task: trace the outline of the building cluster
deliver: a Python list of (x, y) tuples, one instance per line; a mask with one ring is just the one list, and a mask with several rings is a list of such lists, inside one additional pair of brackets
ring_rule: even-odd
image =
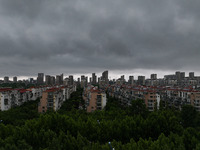
[(73, 85), (69, 86), (63, 86), (51, 87), (42, 92), (42, 94), (38, 107), (38, 112), (43, 113), (44, 113), (49, 110), (56, 111), (62, 106), (63, 102), (69, 99), (71, 94), (75, 91), (76, 91), (76, 85)]
[[(111, 96), (116, 98), (120, 101), (122, 105), (131, 105), (132, 100), (140, 99), (144, 101), (146, 106), (150, 112), (154, 110), (159, 108), (161, 102), (164, 107), (173, 107), (177, 109), (181, 109), (183, 105), (188, 104), (192, 105), (200, 112), (200, 77), (194, 76), (194, 72), (190, 72), (188, 77), (186, 77), (184, 72), (179, 72), (178, 70), (175, 74), (171, 75), (165, 75), (164, 78), (160, 79), (157, 78), (157, 74), (151, 74), (150, 79), (145, 79), (145, 76), (138, 76), (138, 80), (134, 80), (134, 76), (130, 76), (128, 81), (125, 80), (125, 76), (123, 74), (119, 79), (110, 81), (108, 79), (108, 72), (106, 71), (102, 73), (102, 77), (99, 78), (98, 83), (99, 88), (98, 91), (105, 91)], [(90, 96), (84, 96), (87, 100), (86, 103), (92, 107), (87, 107), (88, 111), (92, 108), (97, 108), (95, 104), (97, 102), (90, 102)], [(89, 87), (85, 86), (86, 87), (84, 91), (87, 95), (88, 91), (91, 93), (96, 90), (92, 90), (89, 83)], [(92, 80), (90, 83), (94, 85)]]
[(100, 85), (109, 84), (108, 73), (108, 71), (104, 71), (102, 74), (102, 76), (97, 78), (97, 75), (94, 73), (92, 73), (92, 77), (89, 78), (89, 80), (88, 82), (88, 77), (87, 77), (84, 75), (81, 76), (81, 78), (78, 78), (77, 83), (83, 88), (87, 86), (88, 84), (91, 85), (91, 84), (94, 85)]
[[(44, 73), (38, 73), (38, 77), (35, 81), (32, 77), (27, 81), (25, 83), (33, 84), (36, 86), (27, 89), (21, 88), (17, 89), (9, 88), (0, 88), (0, 110), (5, 111), (5, 110), (9, 110), (10, 108), (22, 105), (25, 102), (35, 100), (39, 98), (40, 98), (40, 102), (38, 107), (38, 111), (41, 112), (45, 112), (50, 109), (54, 110), (55, 111), (59, 109), (64, 101), (70, 98), (71, 93), (75, 91), (76, 91), (76, 85), (75, 83), (72, 75), (67, 78), (63, 79), (63, 74), (59, 75), (56, 75), (56, 77), (48, 75), (45, 76), (45, 82), (44, 79)], [(8, 77), (4, 77), (4, 82), (2, 83), (11, 83), (11, 82)], [(13, 79), (12, 83), (17, 83), (17, 77), (13, 77)]]
[[(0, 89), (0, 96), (1, 100), (0, 102), (1, 110), (7, 110), (15, 106), (20, 105), (26, 101), (33, 100), (41, 98), (38, 109), (39, 112), (45, 112), (51, 109), (56, 111), (60, 108), (63, 102), (69, 98), (71, 93), (76, 90), (76, 86), (79, 86), (84, 89), (83, 98), (85, 101), (87, 111), (91, 112), (95, 110), (99, 110), (104, 108), (106, 104), (106, 96), (105, 92), (107, 92), (110, 96), (115, 97), (120, 100), (121, 104), (126, 105), (131, 105), (131, 101), (136, 99), (140, 99), (144, 100), (147, 108), (151, 111), (155, 109), (159, 109), (160, 103), (164, 104), (164, 106), (173, 107), (180, 109), (183, 105), (187, 104), (191, 104), (200, 112), (200, 77), (194, 75), (194, 72), (190, 72), (188, 77), (185, 76), (185, 72), (178, 71), (171, 75), (165, 75), (164, 78), (157, 78), (157, 74), (151, 74), (150, 78), (146, 79), (145, 80), (145, 76), (138, 76), (138, 80), (134, 80), (134, 76), (129, 76), (129, 78), (126, 82), (125, 76), (123, 75), (118, 79), (108, 80), (108, 71), (104, 71), (99, 78), (94, 72), (90, 77), (83, 75), (75, 81), (72, 75), (66, 78), (63, 77), (63, 74), (54, 76), (48, 75), (44, 75), (44, 73), (38, 73), (37, 79), (30, 78), (28, 83), (36, 84), (34, 88), (24, 89), (18, 89), (4, 88)], [(9, 83), (9, 77), (4, 77), (4, 83)], [(13, 77), (13, 82), (18, 82), (17, 77)]]
[(5, 75), (4, 80), (0, 80), (0, 83), (23, 83), (27, 84), (44, 85), (53, 85), (51, 86), (56, 85), (72, 85), (74, 84), (74, 80), (72, 75), (69, 76), (69, 78), (65, 78), (65, 80), (63, 74), (54, 76), (48, 75), (44, 75), (44, 73), (38, 73), (38, 77), (37, 75), (36, 81), (34, 78), (30, 78), (26, 80), (18, 80), (16, 76), (15, 77), (14, 76), (12, 81), (10, 81), (8, 76), (6, 76)]
[(5, 88), (1, 88), (0, 91), (0, 110), (2, 111), (9, 110), (10, 108), (22, 105), (23, 103), (29, 101), (33, 101), (42, 96), (42, 92), (46, 90), (49, 87), (44, 86), (41, 86), (37, 87), (32, 87), (28, 89), (19, 89)]
[(173, 107), (177, 109), (181, 109), (182, 106), (186, 104), (190, 104), (194, 106), (197, 110), (198, 111), (200, 111), (200, 90), (190, 87), (181, 88), (181, 87), (160, 86), (143, 86), (117, 85), (109, 85), (106, 87), (106, 91), (107, 89), (109, 95), (116, 98), (120, 100), (121, 104), (126, 105), (131, 105), (132, 100), (140, 99), (144, 101), (149, 111), (153, 111), (155, 109), (159, 109), (160, 104), (162, 101), (163, 106), (166, 107)]
[[(28, 89), (19, 89), (5, 88), (1, 88), (0, 91), (0, 110), (3, 111), (8, 110), (14, 107), (19, 106), (28, 101), (33, 101), (39, 98), (41, 98), (39, 105), (39, 112), (44, 112), (43, 111), (43, 110), (41, 111), (40, 106), (45, 107), (45, 112), (48, 108), (46, 106), (50, 104), (48, 102), (47, 105), (44, 106), (45, 96), (46, 93), (52, 93), (52, 91), (55, 91), (53, 95), (54, 95), (54, 98), (58, 98), (59, 100), (59, 107), (58, 105), (55, 105), (55, 109), (52, 110), (56, 110), (59, 109), (62, 102), (68, 99), (69, 99), (70, 96), (72, 92), (76, 91), (76, 87), (75, 85), (73, 86), (64, 86), (60, 87), (58, 86), (54, 87), (50, 86), (44, 86), (32, 87)], [(56, 99), (53, 101), (57, 104), (57, 99)]]

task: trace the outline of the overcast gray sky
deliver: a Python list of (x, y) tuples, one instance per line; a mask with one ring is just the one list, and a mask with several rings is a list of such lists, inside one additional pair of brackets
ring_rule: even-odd
[(153, 72), (162, 74), (178, 70), (183, 71), (192, 71), (199, 72), (200, 56), (200, 0), (132, 0), (0, 0), (0, 76), (36, 76), (38, 72), (42, 72), (53, 75), (62, 73), (66, 74), (80, 74), (96, 72), (101, 72), (105, 70), (111, 71), (113, 75), (124, 74), (146, 74)]

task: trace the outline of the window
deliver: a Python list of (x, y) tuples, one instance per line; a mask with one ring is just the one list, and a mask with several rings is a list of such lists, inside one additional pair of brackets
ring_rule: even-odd
[(8, 105), (8, 99), (5, 99), (4, 101), (4, 105)]

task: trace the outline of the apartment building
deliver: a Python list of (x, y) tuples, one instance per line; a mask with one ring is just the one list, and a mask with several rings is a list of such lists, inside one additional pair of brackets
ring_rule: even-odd
[(9, 110), (11, 107), (11, 103), (10, 94), (12, 91), (11, 90), (13, 89), (4, 88), (6, 89), (0, 89), (0, 110), (2, 111)]
[(70, 85), (72, 86), (61, 86), (46, 88), (47, 89), (43, 91), (42, 94), (40, 101), (38, 105), (38, 112), (43, 113), (44, 113), (48, 110), (58, 111), (57, 110), (62, 106), (63, 102), (70, 98), (70, 96), (75, 90), (76, 92), (76, 86), (74, 85)]
[(49, 89), (43, 92), (42, 95), (42, 99), (41, 97), (40, 102), (38, 108), (38, 112), (43, 113), (47, 111), (48, 110), (50, 110), (57, 111), (61, 106), (64, 101), (64, 99), (63, 90), (60, 88), (51, 88), (53, 89)]
[(144, 99), (146, 106), (147, 107), (149, 111), (154, 111), (155, 109), (159, 109), (160, 100), (160, 96), (157, 92), (156, 94), (156, 91), (145, 91), (144, 94)]
[(87, 112), (92, 112), (96, 110), (102, 110), (106, 105), (107, 100), (106, 95), (106, 93), (98, 89), (98, 87), (95, 87), (91, 85), (87, 85), (89, 86), (85, 87), (83, 94), (83, 99), (85, 100)]
[(191, 104), (191, 105), (195, 107), (197, 111), (200, 111), (200, 91), (194, 91), (190, 93), (192, 94), (190, 96)]

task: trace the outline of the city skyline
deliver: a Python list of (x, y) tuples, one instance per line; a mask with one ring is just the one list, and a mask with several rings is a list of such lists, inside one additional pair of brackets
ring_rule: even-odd
[(109, 70), (115, 74), (120, 76), (122, 72), (139, 73), (144, 74), (148, 72), (156, 72), (159, 74), (165, 74), (165, 72), (174, 72), (177, 70), (194, 71), (198, 74), (200, 60), (199, 59), (200, 52), (199, 50), (200, 44), (198, 39), (200, 38), (199, 25), (200, 19), (199, 15), (200, 11), (198, 7), (200, 2), (192, 0), (189, 4), (187, 0), (151, 1), (138, 0), (134, 1), (128, 1), (104, 0), (100, 1), (96, 0), (92, 1), (88, 0), (82, 1), (79, 0), (57, 1), (50, 0), (46, 1), (26, 1), (21, 0), (17, 1), (0, 1), (0, 21), (1, 25), (0, 34), (0, 69), (1, 67), (0, 76), (30, 76), (39, 72), (43, 72), (49, 74), (66, 73), (75, 74), (84, 74), (90, 72), (100, 72), (103, 70)]
[[(130, 73), (128, 74), (125, 72), (122, 73), (117, 75), (112, 73), (112, 71), (107, 70), (105, 71), (108, 71), (108, 79), (110, 80), (117, 79), (121, 78), (122, 75), (124, 75), (126, 81), (130, 80), (129, 79), (129, 76), (133, 76), (135, 81), (136, 80), (137, 80), (139, 76), (145, 76), (146, 79), (150, 79), (152, 74), (156, 74), (158, 80), (159, 79), (163, 79), (165, 75), (175, 75), (176, 72), (183, 72), (185, 73), (185, 77), (189, 77), (189, 73), (192, 72), (194, 72), (194, 75), (198, 77), (200, 77), (200, 74), (194, 71), (187, 72), (182, 70), (177, 70), (174, 72), (166, 72), (162, 74), (158, 74), (157, 72), (151, 72), (147, 74), (137, 73)], [(4, 77), (9, 77), (9, 80), (12, 81), (13, 79), (13, 77), (17, 77), (17, 80), (27, 80), (31, 78), (34, 78), (32, 79), (37, 80), (38, 74), (38, 73), (32, 76), (26, 77), (28, 76), (8, 76), (0, 77), (0, 80), (4, 80)], [(73, 76), (74, 80), (77, 81), (78, 81), (78, 78), (81, 78), (82, 75), (89, 78), (91, 77), (92, 79), (92, 73), (86, 73), (88, 74), (63, 74), (64, 79), (65, 78), (70, 78), (68, 77)], [(43, 73), (44, 75), (44, 79), (42, 80), (46, 81), (45, 78), (46, 80), (45, 76), (55, 76), (53, 77), (59, 76), (57, 75), (61, 73), (58, 73), (53, 75), (51, 74), (47, 74)], [(104, 71), (96, 73), (94, 71), (93, 73), (95, 73), (97, 77), (97, 79), (102, 76), (102, 74), (105, 70)]]

